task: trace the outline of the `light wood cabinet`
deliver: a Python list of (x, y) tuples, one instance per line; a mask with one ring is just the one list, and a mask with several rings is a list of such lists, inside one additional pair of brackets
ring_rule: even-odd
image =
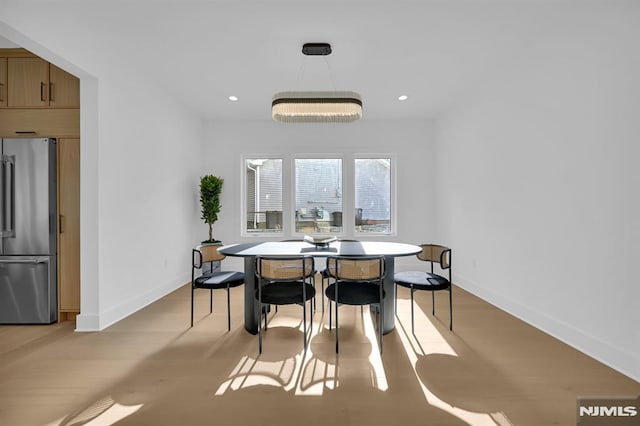
[(80, 134), (80, 113), (79, 109), (53, 109), (35, 108), (31, 109), (21, 108), (0, 108), (0, 137), (78, 137)]
[(56, 66), (36, 57), (9, 57), (3, 59), (7, 60), (6, 73), (7, 87), (6, 85), (7, 108), (79, 108), (80, 102), (80, 84), (79, 79)]
[(36, 107), (49, 107), (49, 63), (40, 58), (14, 58), (10, 57), (8, 60), (8, 107), (18, 108), (25, 107), (33, 108)]
[(49, 101), (51, 107), (80, 108), (80, 85), (79, 79), (54, 65), (50, 63), (49, 78)]
[(58, 195), (58, 289), (60, 321), (74, 318), (80, 311), (80, 117), (80, 83), (78, 78), (24, 49), (0, 49), (0, 137), (53, 137), (57, 139), (58, 167), (57, 183)]
[(0, 108), (7, 108), (7, 58), (0, 58)]
[(80, 309), (80, 174), (80, 140), (76, 138), (60, 138), (57, 143), (58, 155), (58, 228), (59, 232), (58, 239), (58, 259), (59, 309), (61, 313), (78, 313)]

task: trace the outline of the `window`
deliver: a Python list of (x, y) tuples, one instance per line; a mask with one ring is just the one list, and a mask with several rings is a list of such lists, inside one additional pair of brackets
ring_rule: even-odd
[(367, 158), (365, 159), (355, 159), (354, 165), (355, 185), (354, 195), (355, 199), (355, 233), (391, 233), (391, 158)]
[(265, 232), (282, 232), (283, 223), (282, 172), (283, 159), (245, 159), (245, 205), (246, 233)]
[(295, 159), (295, 232), (304, 233), (342, 233), (343, 228), (342, 221), (343, 204), (342, 199), (342, 159), (334, 159), (318, 158), (316, 159)]
[(285, 235), (295, 238), (303, 234), (324, 234), (358, 238), (367, 235), (387, 235), (395, 232), (394, 212), (395, 208), (395, 197), (393, 189), (394, 163), (390, 156), (374, 156), (347, 154), (326, 158), (313, 156), (309, 157), (288, 155), (277, 158), (266, 158), (260, 155), (242, 159), (244, 179), (242, 199), (243, 206), (242, 235)]

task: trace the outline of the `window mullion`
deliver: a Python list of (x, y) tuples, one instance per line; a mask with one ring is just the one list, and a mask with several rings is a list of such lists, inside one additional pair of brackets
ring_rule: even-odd
[(352, 155), (349, 155), (344, 157), (343, 166), (343, 232), (346, 238), (353, 238), (355, 233), (355, 174), (354, 159)]

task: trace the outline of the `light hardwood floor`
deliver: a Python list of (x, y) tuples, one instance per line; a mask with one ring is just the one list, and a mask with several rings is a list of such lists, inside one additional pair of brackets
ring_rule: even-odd
[(264, 353), (259, 357), (257, 337), (243, 330), (242, 287), (232, 289), (232, 330), (227, 333), (225, 292), (214, 292), (214, 314), (208, 315), (208, 291), (197, 291), (195, 326), (189, 329), (189, 286), (185, 286), (100, 333), (74, 333), (71, 321), (51, 326), (0, 326), (0, 425), (252, 425), (421, 425), (576, 425), (577, 396), (602, 395), (619, 396), (640, 394), (640, 384), (484, 302), (461, 289), (454, 288), (454, 332), (448, 330), (448, 301), (445, 293), (436, 294), (436, 317), (431, 316), (431, 295), (417, 292), (416, 335), (410, 333), (409, 299), (407, 289), (400, 289), (399, 312), (396, 329), (384, 337), (384, 354), (380, 358), (371, 314), (360, 315), (360, 308), (341, 306), (341, 354), (334, 354), (334, 333), (330, 332), (318, 306), (314, 319), (314, 335), (306, 355), (302, 350), (301, 307), (281, 307), (272, 319), (264, 341)]

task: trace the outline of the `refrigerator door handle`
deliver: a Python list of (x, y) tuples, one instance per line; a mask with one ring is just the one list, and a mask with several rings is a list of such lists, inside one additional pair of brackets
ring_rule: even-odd
[(6, 228), (5, 210), (6, 202), (6, 190), (5, 167), (5, 159), (3, 155), (0, 158), (0, 237), (4, 237)]
[(40, 258), (30, 259), (0, 259), (0, 264), (35, 264), (48, 263), (49, 259), (46, 257), (38, 257)]
[(2, 195), (2, 229), (0, 232), (1, 237), (15, 237), (15, 156), (2, 155), (2, 176), (3, 180)]

